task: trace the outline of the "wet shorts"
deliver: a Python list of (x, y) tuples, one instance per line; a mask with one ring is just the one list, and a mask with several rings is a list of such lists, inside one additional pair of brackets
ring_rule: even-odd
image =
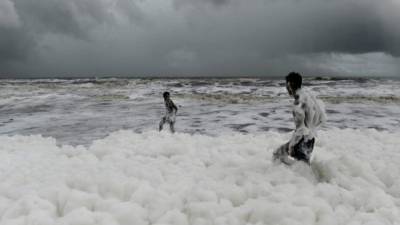
[(314, 147), (315, 139), (313, 138), (309, 140), (305, 141), (303, 136), (303, 138), (293, 147), (293, 150), (291, 156), (292, 157), (298, 160), (304, 161), (308, 163), (310, 162), (311, 153), (312, 153)]
[(175, 123), (175, 119), (176, 115), (173, 113), (169, 113), (163, 117), (163, 122), (166, 123), (164, 122), (171, 123)]

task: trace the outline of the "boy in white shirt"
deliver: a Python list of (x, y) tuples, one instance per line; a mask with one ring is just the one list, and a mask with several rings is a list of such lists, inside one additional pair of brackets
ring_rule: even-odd
[(289, 142), (283, 145), (274, 152), (273, 157), (274, 160), (279, 160), (286, 164), (292, 164), (294, 161), (290, 157), (310, 164), (310, 158), (313, 150), (317, 128), (326, 120), (323, 103), (310, 93), (301, 88), (302, 82), (302, 78), (300, 74), (293, 72), (286, 75), (286, 87), (289, 94), (294, 98), (293, 115), (296, 128)]

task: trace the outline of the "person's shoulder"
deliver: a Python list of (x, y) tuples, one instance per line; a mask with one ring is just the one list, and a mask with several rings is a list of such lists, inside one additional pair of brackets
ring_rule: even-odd
[(309, 97), (309, 95), (308, 91), (303, 89), (302, 87), (301, 89), (299, 89), (296, 93), (299, 102), (306, 102)]

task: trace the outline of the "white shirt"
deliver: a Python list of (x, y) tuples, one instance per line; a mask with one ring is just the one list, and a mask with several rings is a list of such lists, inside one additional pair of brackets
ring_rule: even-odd
[(298, 89), (295, 95), (295, 99), (293, 107), (293, 112), (294, 120), (296, 128), (289, 143), (289, 147), (293, 147), (295, 145), (303, 138), (307, 141), (315, 137), (317, 128), (326, 121), (326, 116), (324, 106), (324, 104), (308, 91), (302, 89)]

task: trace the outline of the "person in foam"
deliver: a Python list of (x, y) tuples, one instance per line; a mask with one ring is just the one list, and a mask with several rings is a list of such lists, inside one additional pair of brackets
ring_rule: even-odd
[(315, 141), (316, 131), (319, 126), (326, 120), (326, 117), (323, 103), (310, 93), (302, 88), (302, 78), (299, 73), (291, 72), (286, 77), (286, 87), (289, 94), (294, 98), (293, 111), (295, 126), (295, 130), (289, 142), (279, 147), (273, 154), (273, 160), (279, 160), (286, 164), (291, 164), (296, 161), (291, 158), (305, 162), (309, 164)]
[(178, 110), (178, 109), (174, 103), (170, 98), (170, 93), (168, 92), (164, 92), (163, 95), (166, 110), (164, 118), (163, 116), (159, 124), (159, 130), (160, 132), (163, 128), (164, 123), (168, 123), (170, 127), (170, 131), (173, 133), (175, 132), (175, 128), (174, 127), (176, 114)]

